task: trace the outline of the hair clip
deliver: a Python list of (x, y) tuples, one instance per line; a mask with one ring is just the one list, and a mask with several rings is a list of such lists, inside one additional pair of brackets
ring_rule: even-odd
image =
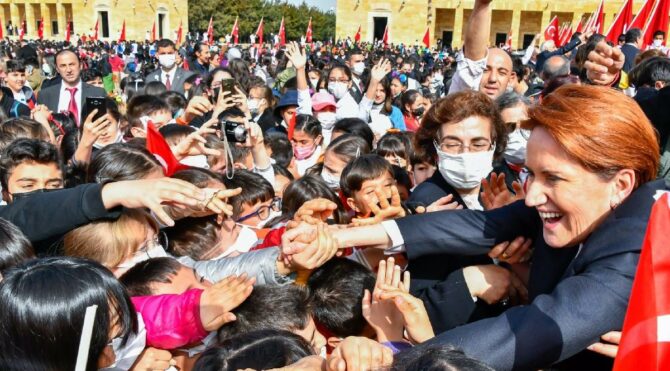
[(62, 135), (65, 135), (65, 131), (63, 127), (60, 123), (53, 119), (53, 116), (50, 114), (47, 119), (48, 121), (58, 128), (58, 129)]
[(199, 86), (202, 80), (201, 77), (200, 77), (196, 78), (196, 79), (194, 83), (197, 86)]

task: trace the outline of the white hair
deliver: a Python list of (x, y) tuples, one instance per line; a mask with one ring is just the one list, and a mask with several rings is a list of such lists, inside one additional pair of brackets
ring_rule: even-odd
[(553, 40), (547, 40), (541, 44), (540, 50), (543, 52), (548, 50), (552, 48), (555, 48), (555, 44)]

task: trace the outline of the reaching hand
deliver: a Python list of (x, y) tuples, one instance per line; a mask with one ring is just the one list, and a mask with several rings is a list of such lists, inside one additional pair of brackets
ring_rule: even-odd
[(601, 339), (608, 343), (601, 342), (595, 343), (589, 346), (588, 349), (592, 351), (596, 352), (611, 358), (615, 358), (618, 352), (619, 345), (621, 340), (621, 332), (617, 331), (611, 331), (601, 336)]
[(298, 70), (304, 69), (306, 65), (306, 57), (305, 52), (301, 48), (297, 42), (293, 42), (288, 44), (287, 43), (285, 54), (294, 67)]
[(233, 102), (248, 116), (246, 117), (250, 117), (251, 115), (249, 108), (248, 109), (247, 97), (241, 89), (236, 86), (234, 88), (236, 92), (232, 97), (233, 98)]
[(507, 269), (491, 264), (490, 265), (470, 266), (463, 269), (463, 273), (465, 281), (472, 296), (479, 298), (490, 304), (494, 304), (501, 301), (511, 299), (526, 301), (528, 296), (527, 290), (519, 278)]
[(211, 117), (218, 120), (219, 115), (223, 112), (230, 108), (234, 107), (237, 103), (235, 97), (228, 91), (220, 91), (217, 97), (217, 102), (212, 108), (213, 112)]
[(177, 207), (170, 205), (164, 207), (165, 211), (174, 221), (188, 217), (202, 217), (214, 214), (219, 215), (224, 214), (230, 217), (233, 215), (233, 207), (227, 201), (229, 197), (232, 197), (240, 194), (242, 189), (241, 188), (231, 189), (224, 189), (204, 188), (205, 196), (205, 201), (193, 206), (181, 207)]
[(493, 259), (498, 259), (510, 264), (523, 263), (529, 261), (532, 254), (530, 247), (532, 244), (532, 240), (521, 236), (515, 239), (511, 242), (508, 241), (497, 244), (488, 254), (489, 257)]
[(388, 59), (382, 58), (372, 69), (371, 73), (371, 77), (372, 81), (378, 82), (384, 79), (384, 78), (391, 70), (391, 64)]
[(588, 54), (588, 61), (585, 62), (584, 67), (587, 71), (587, 78), (593, 83), (599, 85), (608, 86), (613, 83), (622, 69), (625, 61), (625, 56), (619, 48), (609, 46), (606, 42), (602, 41), (597, 44), (595, 49)]
[(457, 201), (453, 201), (453, 194), (448, 195), (440, 198), (429, 205), (428, 207), (420, 206), (416, 208), (416, 212), (420, 214), (425, 213), (447, 210), (458, 210), (463, 209), (463, 206), (458, 203)]
[(321, 224), (316, 227), (316, 237), (302, 252), (290, 255), (289, 266), (293, 271), (302, 270), (312, 270), (321, 266), (337, 254), (339, 247), (338, 241), (333, 238), (332, 234), (328, 231), (327, 226)]
[(484, 179), (482, 181), (481, 194), (482, 204), (486, 210), (490, 210), (502, 207), (525, 198), (525, 193), (521, 184), (515, 181), (512, 186), (515, 192), (515, 194), (509, 191), (505, 182), (505, 173), (498, 175), (492, 172), (490, 180)]
[(185, 122), (189, 122), (196, 117), (202, 116), (206, 113), (212, 110), (213, 106), (211, 102), (206, 98), (202, 96), (194, 96), (189, 102), (185, 110), (184, 115)]
[(242, 303), (251, 293), (255, 282), (255, 278), (247, 278), (246, 273), (241, 276), (230, 276), (204, 290), (200, 299), (200, 315), (202, 324), (205, 330), (210, 331), (216, 331), (223, 325), (236, 319), (235, 315), (231, 311)]
[(176, 365), (176, 361), (172, 359), (172, 355), (169, 351), (148, 347), (143, 350), (136, 361), (130, 369), (132, 371), (166, 370)]
[(216, 134), (216, 129), (212, 128), (212, 126), (218, 123), (218, 119), (212, 118), (204, 124), (197, 131), (193, 132), (180, 141), (178, 145), (174, 147), (173, 152), (176, 158), (180, 160), (188, 156), (205, 155), (210, 155), (217, 156), (221, 155), (220, 151), (206, 147), (207, 140), (204, 137), (204, 135), (211, 134)]
[(411, 295), (411, 294), (400, 289), (389, 286), (382, 286), (380, 292), (380, 296), (382, 300), (392, 300), (402, 315), (405, 329), (411, 341), (416, 344), (427, 341), (435, 336), (429, 317), (422, 300)]
[(83, 127), (82, 135), (80, 140), (81, 144), (85, 146), (92, 147), (93, 145), (98, 139), (107, 129), (111, 122), (108, 115), (106, 114), (93, 121), (93, 118), (98, 111), (99, 110), (95, 109), (86, 117)]
[(297, 222), (303, 222), (314, 225), (324, 223), (328, 218), (332, 216), (334, 211), (337, 210), (337, 204), (327, 199), (321, 198), (310, 200), (303, 204), (294, 215), (293, 220)]
[(371, 200), (368, 201), (368, 207), (374, 215), (373, 217), (363, 218), (356, 218), (352, 219), (352, 226), (362, 226), (378, 224), (386, 220), (401, 218), (406, 215), (405, 211), (401, 204), (399, 193), (397, 188), (395, 185), (391, 187), (391, 203), (390, 203), (381, 189), (376, 189), (375, 193), (379, 202), (379, 206)]
[(393, 353), (391, 349), (375, 341), (362, 337), (346, 337), (334, 350), (328, 358), (327, 363), (327, 371), (361, 371), (378, 370), (390, 366), (393, 361)]
[(402, 315), (392, 300), (384, 300), (381, 295), (383, 286), (399, 290), (405, 292), (409, 291), (409, 273), (405, 272), (405, 282), (400, 280), (401, 270), (399, 266), (396, 266), (394, 258), (390, 257), (387, 261), (381, 260), (379, 263), (377, 278), (374, 291), (372, 296), (368, 290), (365, 291), (362, 303), (362, 314), (367, 321), (376, 332), (378, 341), (382, 342), (391, 341), (401, 341), (403, 338), (403, 324)]

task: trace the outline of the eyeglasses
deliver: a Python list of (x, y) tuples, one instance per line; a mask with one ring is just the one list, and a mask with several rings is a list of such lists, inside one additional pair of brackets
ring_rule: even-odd
[(468, 152), (484, 152), (490, 150), (492, 143), (487, 140), (475, 142), (469, 145), (465, 145), (461, 142), (451, 140), (447, 140), (439, 144), (435, 139), (433, 144), (440, 150), (449, 154), (460, 154), (465, 152), (466, 148)]
[(267, 220), (270, 215), (270, 211), (274, 211), (277, 212), (281, 211), (282, 203), (281, 198), (274, 198), (270, 205), (260, 207), (255, 211), (251, 213), (241, 217), (235, 221), (239, 223), (243, 221), (247, 220), (255, 216), (258, 216), (260, 220)]

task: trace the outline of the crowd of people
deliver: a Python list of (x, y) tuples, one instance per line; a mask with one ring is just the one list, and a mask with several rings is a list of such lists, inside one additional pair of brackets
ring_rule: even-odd
[(639, 29), (628, 30), (619, 46), (608, 44), (600, 34), (577, 34), (561, 49), (548, 41), (514, 53), (488, 45), (491, 20), (490, 0), (476, 0), (459, 50), (345, 42), (305, 44), (231, 46), (190, 40), (179, 46), (172, 41), (108, 43), (80, 40), (73, 45), (49, 41), (3, 41), (1, 48), (0, 133), (0, 311), (0, 370), (454, 370), (611, 369), (654, 196), (670, 187), (670, 126), (665, 104), (670, 98), (670, 61), (660, 42), (646, 49)]

